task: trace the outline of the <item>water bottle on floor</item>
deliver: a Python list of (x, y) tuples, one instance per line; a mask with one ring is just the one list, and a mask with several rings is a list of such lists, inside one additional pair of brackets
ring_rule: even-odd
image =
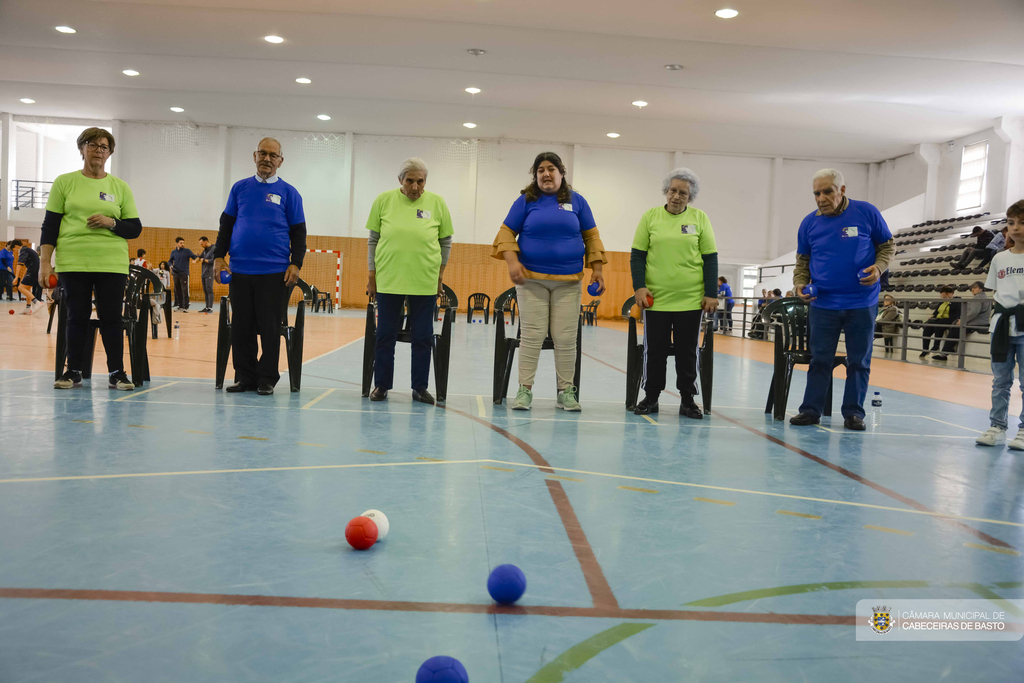
[(871, 426), (876, 427), (881, 425), (882, 399), (881, 395), (879, 391), (875, 391), (871, 403)]
[(175, 320), (174, 325), (174, 339), (180, 339), (180, 322)]

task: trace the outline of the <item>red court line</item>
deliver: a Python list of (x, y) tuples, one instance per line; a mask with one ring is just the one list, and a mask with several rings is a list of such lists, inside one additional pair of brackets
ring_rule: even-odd
[[(712, 410), (712, 414), (765, 439), (837, 472), (919, 511), (931, 513), (936, 512), (923, 504), (863, 477), (852, 471), (823, 459), (773, 436), (737, 420), (724, 415), (718, 411)], [(935, 518), (941, 521), (954, 526), (994, 546), (1013, 549), (1012, 545), (982, 531), (958, 521), (940, 517)], [(583, 354), (596, 361), (625, 374), (624, 370), (587, 354)]]
[(854, 626), (855, 616), (800, 614), (669, 610), (625, 609), (614, 607), (503, 606), (495, 604), (476, 604), (342, 599), (253, 595), (71, 589), (17, 588), (0, 588), (0, 598), (136, 602), (272, 607), (282, 607), (429, 613), (472, 614), (496, 614), (534, 616), (660, 620), (665, 621), (691, 621)]

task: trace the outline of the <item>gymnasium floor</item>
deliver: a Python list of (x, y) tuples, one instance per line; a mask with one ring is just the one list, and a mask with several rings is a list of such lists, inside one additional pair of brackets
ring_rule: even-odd
[[(715, 360), (714, 414), (700, 423), (678, 417), (676, 398), (663, 396), (663, 413), (649, 420), (623, 411), (625, 334), (613, 327), (585, 328), (580, 414), (555, 411), (552, 354), (543, 353), (533, 412), (514, 413), (489, 401), (494, 326), (456, 324), (448, 405), (443, 409), (412, 403), (407, 389), (395, 389), (383, 405), (359, 397), (361, 312), (314, 317), (332, 341), (307, 352), (302, 392), (290, 394), (284, 379), (274, 397), (223, 394), (212, 389), (213, 345), (163, 339), (149, 344), (162, 376), (130, 395), (98, 387), (54, 393), (42, 316), (0, 324), (0, 407), (0, 681), (412, 681), (420, 662), (439, 653), (460, 658), (474, 682), (861, 681), (866, 679), (1019, 681), (1024, 662), (1022, 642), (856, 642), (852, 614), (860, 598), (1024, 598), (1024, 454), (975, 447), (973, 437), (987, 426), (987, 377), (917, 366), (875, 361), (873, 380), (885, 389), (882, 424), (864, 433), (845, 432), (838, 417), (820, 428), (791, 428), (762, 413), (771, 370), (765, 344), (723, 339)], [(517, 608), (496, 608), (484, 587), (490, 568), (509, 561), (524, 569), (529, 588)], [(366, 552), (353, 551), (344, 540), (344, 523), (370, 507), (390, 517), (390, 536)], [(213, 319), (190, 316), (182, 338), (196, 340)], [(408, 346), (399, 345), (396, 374), (401, 388), (408, 379)], [(799, 404), (804, 373), (797, 372), (789, 407)]]

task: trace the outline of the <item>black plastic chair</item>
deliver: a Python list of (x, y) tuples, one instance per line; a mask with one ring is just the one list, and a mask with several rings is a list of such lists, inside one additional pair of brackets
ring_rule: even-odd
[[(810, 306), (798, 298), (785, 298), (773, 302), (765, 308), (763, 315), (775, 329), (774, 354), (774, 369), (764, 413), (772, 413), (775, 420), (785, 420), (786, 411), (794, 367), (799, 364), (809, 365), (811, 358), (808, 317)], [(833, 383), (829, 381), (823, 413), (824, 418), (832, 415)], [(833, 368), (847, 365), (846, 357), (838, 355), (834, 359)]]
[[(299, 279), (296, 285), (302, 292), (303, 298), (298, 302), (294, 325), (288, 326), (288, 303), (292, 294), (292, 289), (288, 289), (283, 300), (282, 313), (281, 334), (284, 338), (288, 365), (289, 383), (291, 392), (299, 392), (301, 384), (302, 362), (304, 339), (304, 320), (306, 307), (313, 303), (313, 292), (307, 283)], [(221, 301), (217, 341), (216, 364), (216, 389), (222, 389), (232, 343), (230, 296), (222, 296)]]
[[(622, 307), (622, 314), (628, 321), (627, 358), (626, 365), (626, 410), (634, 410), (637, 403), (643, 373), (644, 351), (643, 342), (638, 340), (638, 331), (637, 320), (628, 314), (635, 304), (635, 296), (626, 300)], [(712, 316), (703, 316), (701, 324), (703, 338), (698, 350), (699, 389), (705, 414), (711, 414), (713, 383), (714, 346), (714, 321)], [(675, 345), (669, 345), (668, 356), (675, 356)]]
[[(147, 345), (150, 308), (147, 293), (151, 285), (156, 293), (163, 292), (163, 285), (152, 271), (132, 265), (127, 279), (122, 312), (122, 322), (128, 339), (129, 361), (132, 382), (137, 388), (150, 379)], [(66, 346), (67, 318), (65, 295), (62, 287), (55, 289), (55, 301), (53, 311), (57, 321), (55, 364), (55, 381), (63, 374), (66, 364), (67, 350)], [(90, 319), (91, 334), (87, 334), (85, 340), (83, 378), (91, 378), (97, 336), (100, 326), (100, 320)]]
[[(514, 287), (505, 291), (495, 300), (502, 302), (502, 308), (495, 307), (495, 320), (496, 330), (492, 387), (494, 405), (501, 405), (507, 395), (516, 350), (520, 345), (522, 320), (514, 338), (505, 335), (505, 310), (514, 310), (516, 299), (516, 291)], [(582, 313), (578, 319), (577, 342), (574, 381), (578, 398), (580, 387), (582, 347), (582, 334), (583, 318)], [(542, 350), (554, 350), (554, 342), (549, 333), (542, 345)]]
[(333, 300), (328, 292), (322, 292), (315, 287), (311, 287), (312, 301), (312, 308), (313, 312), (318, 312), (322, 309), (326, 312), (334, 314), (334, 304)]
[(518, 306), (515, 287), (513, 287), (499, 295), (494, 301), (494, 312), (497, 325), (499, 311), (509, 314), (509, 320), (505, 321), (509, 324), (514, 324), (518, 313)]
[[(444, 404), (446, 400), (449, 375), (451, 340), (451, 330), (458, 306), (458, 298), (452, 289), (443, 284), (444, 295), (439, 296), (434, 310), (444, 310), (441, 334), (433, 334), (433, 359), (434, 363), (435, 399), (437, 404)], [(373, 379), (375, 360), (376, 322), (376, 301), (371, 301), (367, 306), (363, 354), (362, 394), (364, 398), (369, 396)], [(398, 342), (411, 343), (412, 336), (406, 307), (397, 337)]]
[(486, 293), (475, 293), (470, 295), (467, 308), (467, 323), (473, 323), (473, 313), (477, 311), (484, 311), (484, 324), (489, 324), (491, 298)]
[(581, 307), (581, 313), (584, 319), (584, 323), (590, 326), (596, 326), (596, 319), (597, 309), (600, 304), (600, 299), (590, 301), (587, 305)]

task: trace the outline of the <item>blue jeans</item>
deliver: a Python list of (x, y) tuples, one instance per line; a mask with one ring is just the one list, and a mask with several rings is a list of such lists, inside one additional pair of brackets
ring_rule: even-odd
[[(1018, 377), (1021, 383), (1022, 392), (1024, 392), (1024, 336), (1010, 337), (1010, 342), (1005, 362), (1000, 363), (992, 360), (991, 365), (993, 376), (992, 399), (992, 407), (990, 413), (990, 425), (1006, 430), (1008, 426), (1008, 409), (1014, 377), (1014, 368), (1015, 364), (1019, 366)], [(1024, 428), (1024, 411), (1022, 411), (1019, 423), (1019, 428)]]
[(377, 322), (375, 352), (375, 386), (387, 390), (393, 387), (395, 347), (403, 316), (403, 306), (407, 297), (409, 304), (409, 325), (411, 333), (411, 388), (417, 391), (424, 391), (428, 386), (433, 339), (433, 318), (436, 295), (409, 295), (378, 293), (376, 294), (377, 304)]
[(804, 399), (798, 411), (821, 417), (828, 388), (833, 380), (833, 364), (841, 331), (845, 333), (847, 365), (847, 375), (841, 412), (844, 418), (855, 416), (862, 418), (866, 415), (863, 408), (869, 384), (871, 354), (877, 305), (864, 308), (841, 310), (833, 310), (812, 306), (809, 315), (809, 341), (811, 356)]

